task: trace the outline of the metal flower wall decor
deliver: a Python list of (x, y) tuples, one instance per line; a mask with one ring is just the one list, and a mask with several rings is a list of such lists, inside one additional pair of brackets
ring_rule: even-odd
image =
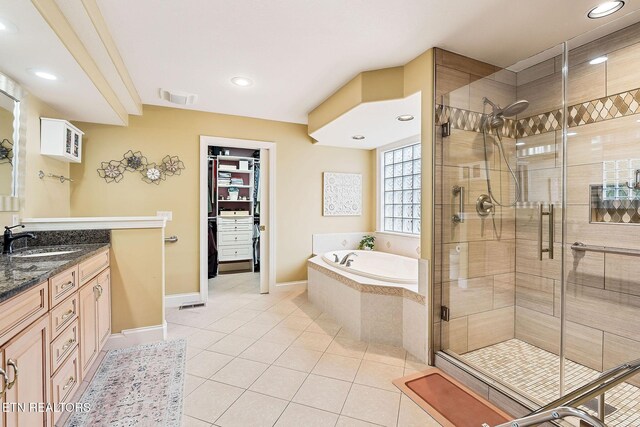
[(141, 178), (144, 182), (157, 185), (169, 176), (180, 175), (181, 171), (185, 169), (184, 163), (176, 156), (166, 155), (159, 164), (153, 163), (149, 163), (146, 157), (139, 151), (134, 152), (130, 150), (123, 155), (122, 160), (112, 160), (108, 162), (101, 162), (101, 166), (97, 171), (99, 176), (104, 179), (108, 183), (114, 182), (119, 183), (124, 177), (124, 172), (137, 172), (141, 174)]
[(12, 164), (13, 158), (13, 143), (7, 139), (3, 139), (0, 143), (0, 164), (5, 163)]

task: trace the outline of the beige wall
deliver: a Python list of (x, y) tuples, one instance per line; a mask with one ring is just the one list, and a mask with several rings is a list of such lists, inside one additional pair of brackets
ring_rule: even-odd
[[(27, 109), (26, 145), (24, 192), (24, 197), (21, 202), (19, 214), (21, 218), (32, 217), (66, 217), (70, 215), (70, 184), (67, 182), (63, 184), (56, 180), (49, 178), (42, 180), (38, 178), (38, 171), (42, 170), (47, 173), (69, 176), (69, 164), (47, 157), (40, 155), (40, 117), (62, 118), (58, 112), (34, 96), (28, 95), (25, 102)], [(0, 225), (6, 225), (11, 224), (13, 212), (0, 212)]]
[[(129, 127), (123, 127), (82, 123), (76, 125), (85, 132), (83, 163), (72, 167), (71, 215), (77, 216), (155, 215), (157, 210), (173, 211), (173, 220), (167, 224), (166, 235), (178, 235), (180, 242), (166, 247), (166, 294), (198, 292), (199, 258), (198, 252), (199, 194), (199, 135), (273, 141), (277, 143), (276, 258), (276, 281), (283, 282), (306, 279), (306, 260), (311, 254), (311, 236), (315, 233), (356, 231), (373, 229), (375, 220), (373, 176), (375, 158), (367, 151), (314, 146), (307, 134), (307, 127), (303, 125), (210, 113), (151, 106), (144, 106), (144, 116), (130, 118)], [(180, 176), (171, 177), (157, 185), (143, 183), (138, 174), (128, 173), (120, 183), (107, 184), (95, 173), (101, 162), (119, 158), (129, 149), (142, 151), (150, 162), (158, 162), (167, 154), (178, 155), (187, 167)], [(368, 207), (360, 217), (322, 217), (322, 175), (324, 171), (363, 173), (363, 206)]]

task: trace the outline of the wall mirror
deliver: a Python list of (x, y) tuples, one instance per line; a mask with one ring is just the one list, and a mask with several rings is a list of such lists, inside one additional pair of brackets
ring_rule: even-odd
[(20, 207), (20, 199), (23, 195), (23, 184), (24, 172), (26, 116), (25, 103), (25, 93), (17, 83), (0, 72), (0, 211), (18, 211)]

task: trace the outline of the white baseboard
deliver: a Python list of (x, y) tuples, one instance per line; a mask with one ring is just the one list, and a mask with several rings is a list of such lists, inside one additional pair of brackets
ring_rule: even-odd
[(106, 343), (104, 349), (108, 350), (124, 348), (147, 343), (162, 341), (166, 339), (167, 329), (167, 325), (166, 322), (161, 325), (124, 330), (121, 333), (111, 334)]
[(302, 290), (306, 289), (307, 285), (307, 280), (303, 280), (301, 281), (296, 281), (284, 282), (276, 283), (275, 290), (275, 292), (283, 291)]
[(186, 293), (178, 294), (166, 295), (164, 299), (165, 303), (165, 307), (169, 308), (174, 307), (178, 307), (184, 304), (194, 303), (198, 303), (202, 302), (201, 300), (200, 293), (196, 292)]

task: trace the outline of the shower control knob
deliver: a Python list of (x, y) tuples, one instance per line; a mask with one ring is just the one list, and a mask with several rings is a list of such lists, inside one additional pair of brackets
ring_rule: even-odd
[(481, 217), (485, 217), (492, 213), (494, 209), (494, 205), (489, 195), (485, 194), (481, 194), (478, 198), (476, 202), (476, 208), (477, 212)]

